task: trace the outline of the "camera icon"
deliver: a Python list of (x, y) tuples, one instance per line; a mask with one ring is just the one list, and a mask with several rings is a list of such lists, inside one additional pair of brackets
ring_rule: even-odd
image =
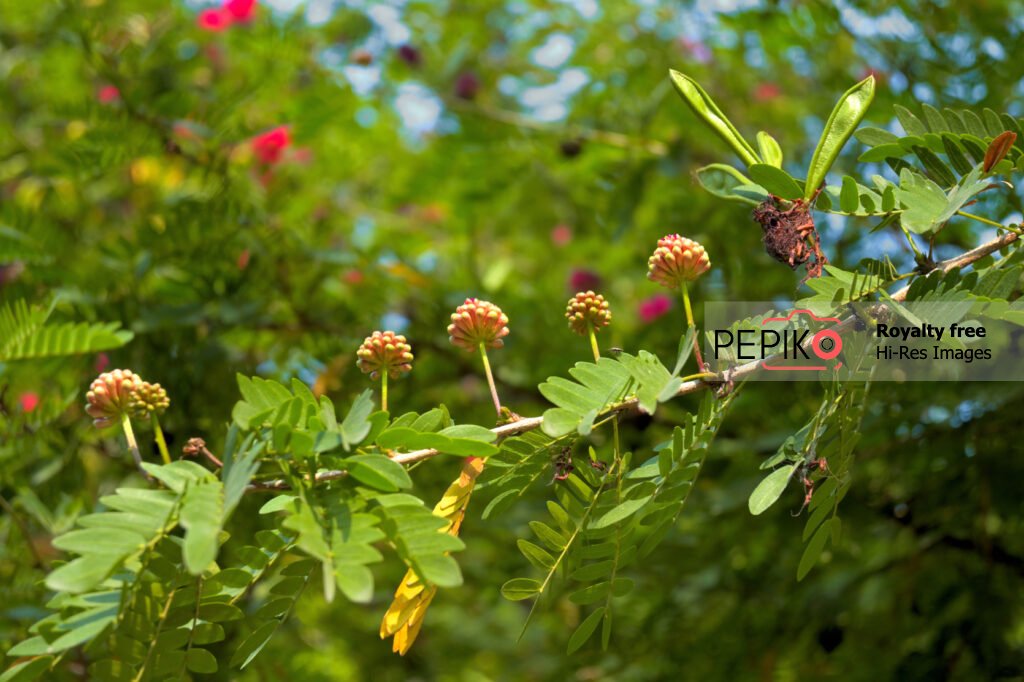
[[(761, 321), (762, 327), (770, 323), (784, 323), (788, 326), (781, 330), (762, 329), (762, 348), (766, 355), (770, 350), (772, 354), (761, 361), (761, 369), (777, 371), (819, 371), (842, 368), (842, 361), (832, 363), (843, 351), (843, 339), (836, 329), (824, 326), (829, 323), (838, 325), (841, 321), (836, 317), (820, 317), (806, 309), (797, 309), (782, 317), (767, 317)], [(799, 328), (793, 318), (806, 318), (806, 327)]]

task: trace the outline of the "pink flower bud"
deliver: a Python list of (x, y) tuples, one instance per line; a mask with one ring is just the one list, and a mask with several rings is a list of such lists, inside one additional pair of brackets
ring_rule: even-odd
[(475, 352), (481, 344), (488, 348), (499, 348), (504, 345), (503, 338), (508, 335), (508, 317), (494, 304), (474, 298), (467, 298), (463, 304), (457, 307), (455, 312), (451, 316), (452, 323), (448, 326), (449, 339), (451, 343), (464, 349), (469, 352)]
[(596, 331), (610, 323), (612, 316), (608, 303), (603, 296), (592, 291), (578, 293), (568, 301), (565, 315), (570, 329), (580, 335), (586, 335), (590, 326)]
[(118, 370), (102, 373), (92, 383), (86, 396), (87, 402), (86, 411), (89, 416), (93, 417), (95, 426), (102, 428), (110, 425), (121, 418), (129, 410), (129, 404), (135, 390), (142, 385), (142, 380), (130, 370)]
[(220, 8), (209, 8), (200, 12), (197, 19), (198, 26), (204, 30), (214, 32), (220, 32), (229, 28), (233, 20), (232, 15), (224, 9)]
[(382, 372), (386, 372), (390, 378), (394, 379), (403, 374), (411, 371), (414, 357), (405, 336), (396, 334), (391, 331), (375, 331), (371, 336), (367, 337), (357, 351), (357, 365), (363, 373), (369, 373), (372, 379), (379, 379)]
[(153, 384), (142, 382), (135, 389), (128, 401), (128, 406), (131, 416), (138, 418), (146, 418), (153, 414), (160, 415), (166, 410), (170, 403), (166, 390), (159, 383)]
[(668, 288), (678, 288), (683, 283), (695, 280), (710, 268), (710, 262), (703, 246), (694, 241), (673, 233), (660, 239), (657, 248), (649, 259), (648, 279)]

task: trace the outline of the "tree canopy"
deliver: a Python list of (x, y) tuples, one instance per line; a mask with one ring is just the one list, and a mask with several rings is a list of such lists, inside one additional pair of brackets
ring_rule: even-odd
[(838, 311), (853, 302), (955, 301), (1010, 322), (1021, 292), (1024, 134), (1018, 54), (1021, 2), (899, 3), (498, 1), (448, 2), (0, 1), (0, 643), (7, 679), (435, 680), (592, 679), (1016, 679), (1024, 675), (1024, 510), (1017, 382), (874, 382), (864, 377), (770, 384), (703, 372), (704, 303), (803, 300)]

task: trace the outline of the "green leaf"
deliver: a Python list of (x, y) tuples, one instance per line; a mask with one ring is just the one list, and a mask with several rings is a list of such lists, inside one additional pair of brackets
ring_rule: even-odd
[(882, 145), (897, 143), (900, 138), (896, 135), (886, 130), (875, 127), (866, 127), (856, 130), (854, 136), (861, 142), (871, 147)]
[(903, 106), (896, 104), (893, 108), (900, 123), (907, 135), (912, 136), (924, 136), (928, 131), (927, 127), (911, 112)]
[(493, 443), (496, 439), (496, 435), (493, 431), (482, 426), (467, 424), (462, 425), (455, 425), (445, 428), (440, 431), (440, 435), (455, 439), (462, 439), (475, 440), (486, 443)]
[(518, 601), (530, 598), (540, 593), (541, 589), (541, 584), (538, 580), (523, 578), (515, 578), (504, 583), (501, 588), (501, 593), (504, 598), (513, 601)]
[(387, 492), (395, 492), (401, 489), (407, 489), (412, 487), (412, 482), (404, 466), (395, 462), (386, 456), (378, 454), (355, 455), (342, 461), (352, 477), (366, 485)]
[(583, 417), (567, 409), (561, 408), (552, 408), (545, 411), (543, 414), (542, 431), (549, 436), (556, 438), (572, 432), (576, 429), (582, 418)]
[(185, 658), (186, 662), (186, 666), (189, 671), (202, 674), (209, 674), (217, 672), (218, 666), (216, 659), (209, 651), (199, 648), (192, 648), (186, 652)]
[(638, 385), (636, 391), (640, 408), (649, 414), (654, 414), (658, 403), (663, 402), (673, 397), (681, 382), (679, 378), (672, 375), (656, 356), (646, 351), (641, 350), (636, 357), (622, 352), (619, 357), (619, 363), (625, 367)]
[(357, 397), (348, 413), (341, 424), (340, 429), (345, 449), (349, 451), (363, 441), (370, 431), (371, 424), (368, 418), (373, 409), (372, 393), (370, 389), (366, 389)]
[(826, 175), (831, 168), (839, 154), (865, 115), (874, 97), (875, 83), (873, 76), (869, 76), (848, 90), (839, 100), (830, 115), (809, 166), (804, 192), (804, 198), (809, 201), (824, 181)]
[(517, 540), (517, 546), (528, 561), (537, 568), (545, 571), (554, 566), (554, 557), (545, 550), (538, 546), (524, 539)]
[(751, 179), (770, 193), (783, 199), (794, 200), (801, 197), (802, 191), (799, 185), (791, 176), (781, 169), (769, 164), (751, 164), (748, 169)]
[(215, 560), (219, 546), (219, 537), (223, 515), (223, 485), (217, 480), (190, 485), (185, 491), (179, 516), (180, 522), (186, 531), (183, 547), (183, 556), (186, 568), (194, 575), (202, 574)]
[(596, 521), (589, 526), (594, 529), (601, 529), (615, 524), (629, 517), (644, 507), (650, 501), (651, 495), (639, 499), (629, 500), (621, 503), (603, 515)]
[(748, 500), (748, 507), (751, 515), (759, 515), (765, 511), (777, 501), (787, 486), (798, 465), (792, 464), (775, 470), (765, 477), (752, 492)]
[(949, 131), (949, 127), (944, 118), (938, 110), (924, 102), (922, 109), (927, 124), (931, 132), (938, 133)]
[(230, 665), (243, 670), (254, 659), (270, 640), (279, 625), (278, 620), (272, 620), (263, 624), (246, 637), (233, 654)]
[(941, 187), (930, 180), (907, 169), (903, 169), (900, 174), (900, 186), (895, 191), (897, 198), (906, 208), (901, 217), (901, 223), (907, 229), (915, 233), (921, 234), (933, 231), (937, 226), (938, 217), (942, 214), (947, 205), (947, 198)]
[(926, 173), (937, 182), (944, 186), (951, 186), (956, 183), (956, 177), (934, 152), (924, 147), (913, 145), (912, 150), (922, 163)]
[(758, 131), (756, 138), (759, 152), (761, 157), (766, 164), (773, 166), (777, 168), (782, 168), (783, 156), (781, 148), (776, 140), (771, 135), (764, 131)]
[(700, 118), (724, 141), (737, 153), (744, 163), (748, 165), (763, 161), (697, 82), (684, 74), (674, 70), (670, 70), (669, 74), (673, 85), (678, 93), (694, 112)]
[(578, 626), (569, 639), (567, 647), (567, 654), (571, 654), (581, 648), (592, 635), (605, 613), (605, 607), (599, 607), (593, 612)]
[(843, 212), (850, 213), (855, 213), (859, 207), (859, 192), (856, 181), (851, 176), (844, 176), (842, 180), (842, 186), (840, 194), (840, 207)]
[(18, 663), (7, 669), (0, 677), (0, 682), (26, 682), (36, 679), (53, 664), (54, 658), (51, 656), (40, 656), (40, 657)]
[(31, 332), (14, 338), (9, 337), (0, 342), (0, 362), (92, 353), (118, 348), (128, 343), (134, 336), (132, 332), (120, 329), (120, 323), (107, 323), (91, 324), (83, 322), (77, 323), (48, 324), (34, 328)]
[(816, 564), (830, 535), (830, 524), (823, 524), (815, 533), (811, 540), (806, 546), (799, 563), (797, 571), (797, 581), (802, 580)]
[[(697, 180), (706, 191), (720, 198), (755, 206), (767, 199), (767, 193), (764, 189), (757, 186), (748, 178), (731, 166), (716, 163), (699, 168), (696, 172)], [(751, 189), (756, 187), (760, 190), (760, 198), (750, 196)], [(742, 192), (737, 190), (745, 188)]]

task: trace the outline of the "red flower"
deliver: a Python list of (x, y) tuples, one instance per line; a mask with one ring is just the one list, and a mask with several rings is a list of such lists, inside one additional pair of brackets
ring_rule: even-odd
[(571, 241), (573, 236), (572, 230), (568, 225), (560, 224), (554, 227), (551, 232), (550, 237), (553, 244), (560, 247), (566, 245)]
[(238, 270), (245, 270), (248, 265), (250, 260), (251, 254), (249, 249), (244, 249), (237, 258), (236, 264)]
[(290, 134), (288, 126), (279, 126), (257, 136), (253, 138), (252, 143), (253, 152), (262, 163), (269, 165), (279, 162), (284, 152), (291, 144)]
[(223, 9), (236, 21), (241, 22), (247, 22), (251, 21), (255, 14), (256, 0), (226, 0), (223, 5)]
[(233, 21), (233, 16), (228, 10), (221, 8), (210, 8), (200, 12), (197, 19), (197, 23), (201, 29), (213, 32), (220, 32), (229, 28)]
[(422, 55), (420, 51), (411, 45), (406, 44), (399, 47), (397, 53), (400, 59), (410, 66), (415, 67), (419, 67), (422, 63)]
[(94, 368), (97, 373), (102, 373), (109, 366), (110, 362), (109, 356), (105, 353), (99, 353), (96, 357)]
[(97, 93), (97, 99), (102, 104), (112, 104), (120, 99), (120, 94), (119, 90), (116, 86), (108, 84), (100, 87)]
[(672, 306), (672, 300), (667, 294), (656, 294), (640, 302), (638, 306), (638, 315), (644, 323), (650, 323), (668, 313)]
[(40, 401), (38, 394), (31, 392), (25, 392), (19, 398), (19, 402), (22, 412), (29, 413), (35, 410)]
[(596, 273), (592, 271), (584, 269), (576, 269), (571, 273), (568, 284), (568, 288), (572, 291), (578, 291), (595, 290), (601, 288), (602, 282), (602, 278)]
[(479, 79), (474, 72), (462, 72), (456, 79), (454, 89), (456, 97), (465, 100), (473, 100), (479, 91), (480, 83)]
[(782, 93), (781, 89), (777, 84), (768, 82), (759, 84), (755, 89), (753, 96), (755, 100), (764, 102), (773, 100), (779, 97)]

